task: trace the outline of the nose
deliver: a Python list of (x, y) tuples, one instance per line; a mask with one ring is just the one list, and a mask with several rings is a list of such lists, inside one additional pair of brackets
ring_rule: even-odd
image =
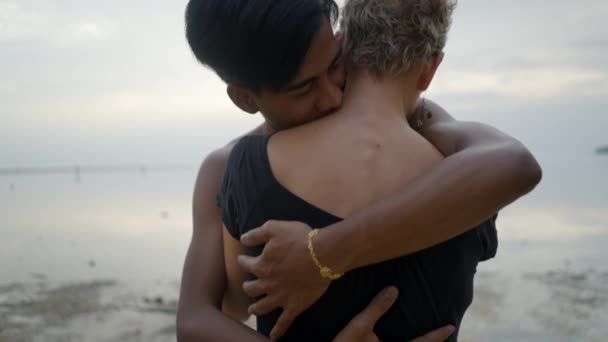
[(328, 113), (332, 112), (336, 110), (341, 106), (342, 102), (343, 92), (341, 87), (337, 85), (329, 78), (325, 77), (319, 88), (319, 97), (317, 103), (317, 109), (319, 113)]

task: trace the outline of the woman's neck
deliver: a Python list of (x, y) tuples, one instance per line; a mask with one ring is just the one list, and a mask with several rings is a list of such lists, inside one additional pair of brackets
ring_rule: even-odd
[(371, 115), (377, 118), (380, 115), (397, 115), (404, 118), (408, 111), (412, 110), (419, 95), (416, 85), (416, 73), (411, 73), (395, 78), (377, 78), (365, 69), (357, 67), (350, 70), (345, 91), (345, 99), (342, 108), (344, 112), (354, 112), (360, 115)]

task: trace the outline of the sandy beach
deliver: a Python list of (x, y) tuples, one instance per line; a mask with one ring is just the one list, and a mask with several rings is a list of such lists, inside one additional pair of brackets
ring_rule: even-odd
[(11, 284), (0, 287), (0, 341), (20, 342), (43, 341), (47, 342), (90, 341), (175, 341), (175, 324), (176, 298), (144, 297), (127, 293), (125, 286), (116, 281), (93, 281), (55, 287), (51, 287), (43, 281), (30, 284)]
[[(53, 287), (41, 280), (37, 283), (23, 284), (16, 283), (0, 287), (0, 341), (12, 342), (127, 341), (175, 341), (175, 330), (176, 296), (146, 296), (130, 291), (128, 285), (111, 280), (86, 282)], [(461, 336), (461, 341), (603, 341), (607, 330), (601, 323), (608, 321), (608, 272), (589, 271), (580, 273), (564, 269), (549, 272), (525, 274), (521, 277), (513, 277), (491, 272), (479, 273), (475, 294), (475, 300), (466, 317)], [(522, 315), (531, 318), (524, 321)], [(174, 293), (178, 288), (175, 282)]]

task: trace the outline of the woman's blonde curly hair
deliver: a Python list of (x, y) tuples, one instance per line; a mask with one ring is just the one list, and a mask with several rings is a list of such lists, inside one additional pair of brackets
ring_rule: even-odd
[(415, 63), (430, 57), (434, 54), (442, 51), (445, 46), (449, 29), (452, 21), (451, 17), (456, 5), (456, 0), (346, 0), (342, 15), (341, 29), (344, 34), (345, 51), (355, 63), (364, 66), (377, 77), (392, 76), (398, 76), (409, 71)]

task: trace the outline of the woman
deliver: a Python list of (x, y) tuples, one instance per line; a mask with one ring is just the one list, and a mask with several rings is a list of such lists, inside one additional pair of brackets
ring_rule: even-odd
[[(428, 88), (442, 59), (454, 5), (450, 0), (349, 0), (344, 9), (342, 26), (345, 50), (351, 59), (343, 106), (338, 112), (311, 123), (271, 135), (258, 135), (246, 137), (235, 146), (229, 160), (219, 200), (227, 230), (235, 238), (271, 219), (302, 221), (314, 227), (326, 227), (391, 194), (442, 161), (443, 156), (411, 127), (405, 118), (414, 109), (422, 91)], [(329, 340), (384, 287), (391, 285), (397, 286), (401, 295), (397, 303), (376, 326), (376, 334), (383, 341), (411, 339), (435, 328), (448, 324), (459, 326), (465, 311), (472, 301), (473, 276), (478, 262), (493, 256), (496, 246), (493, 239), (495, 228), (491, 221), (445, 243), (418, 253), (356, 270), (341, 277), (328, 271), (327, 276), (336, 279), (319, 301), (297, 319), (285, 335), (285, 339)], [(278, 312), (258, 317), (258, 331), (268, 334), (278, 317)], [(314, 234), (308, 240), (313, 260), (319, 267), (324, 265), (314, 257)], [(249, 251), (254, 255), (260, 253), (260, 249)]]

